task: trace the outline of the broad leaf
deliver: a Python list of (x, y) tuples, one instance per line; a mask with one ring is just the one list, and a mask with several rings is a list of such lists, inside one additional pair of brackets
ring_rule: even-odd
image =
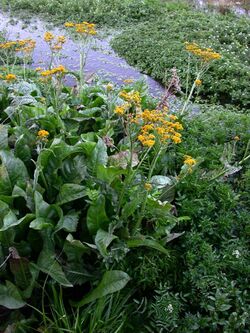
[(110, 245), (113, 240), (117, 238), (118, 237), (105, 231), (100, 229), (97, 233), (95, 237), (95, 243), (99, 251), (103, 257), (107, 256), (108, 252), (107, 251), (108, 246)]
[(67, 279), (60, 265), (55, 258), (56, 257), (54, 253), (48, 249), (43, 249), (40, 254), (37, 263), (36, 267), (40, 270), (46, 274), (47, 274), (60, 284), (67, 287), (72, 287), (72, 285)]
[(116, 270), (112, 270), (114, 271), (109, 271), (105, 272), (100, 283), (99, 283), (97, 287), (88, 294), (79, 302), (73, 305), (75, 305), (80, 307), (82, 306), (105, 296), (116, 292), (124, 288), (128, 282), (129, 282), (130, 278), (128, 274), (122, 271)]
[(59, 230), (63, 229), (68, 232), (75, 232), (77, 228), (77, 225), (79, 220), (79, 216), (80, 212), (77, 212), (73, 211), (71, 212), (70, 212), (64, 216), (61, 217), (56, 227), (55, 231), (59, 231)]
[(103, 165), (98, 165), (97, 168), (97, 178), (108, 183), (109, 184), (111, 184), (117, 176), (118, 176), (125, 173), (125, 170), (119, 169), (121, 168), (117, 168), (110, 166), (112, 167), (107, 167)]
[(169, 255), (169, 252), (160, 244), (155, 240), (143, 238), (132, 238), (134, 239), (130, 239), (126, 242), (128, 247), (131, 248), (140, 247), (142, 246), (152, 248), (157, 250), (167, 255)]
[(9, 309), (18, 309), (22, 307), (26, 304), (22, 299), (20, 294), (18, 290), (15, 285), (10, 282), (11, 281), (6, 281), (6, 285), (0, 284), (0, 305), (1, 305)]
[(73, 201), (81, 198), (85, 196), (86, 196), (86, 190), (85, 186), (80, 185), (76, 184), (63, 184), (58, 195), (57, 201), (59, 205), (65, 204), (65, 203)]
[(91, 204), (88, 210), (87, 215), (87, 226), (89, 231), (92, 235), (96, 233), (98, 229), (106, 229), (108, 225), (109, 221), (109, 220), (106, 214), (105, 205), (105, 198), (103, 195), (99, 195), (98, 199)]

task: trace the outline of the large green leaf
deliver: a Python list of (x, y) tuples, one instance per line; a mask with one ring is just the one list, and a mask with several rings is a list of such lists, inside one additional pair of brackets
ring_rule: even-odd
[(128, 282), (129, 282), (130, 278), (128, 274), (122, 271), (116, 270), (112, 270), (114, 271), (109, 271), (105, 272), (100, 283), (99, 283), (97, 287), (88, 294), (79, 302), (74, 304), (75, 305), (80, 307), (84, 305), (94, 301), (105, 296), (116, 292), (124, 288)]
[(87, 214), (87, 226), (89, 231), (92, 235), (96, 233), (99, 229), (106, 229), (108, 225), (109, 221), (109, 219), (107, 216), (105, 208), (105, 198), (103, 195), (99, 195), (99, 196), (96, 201), (92, 202), (92, 203), (89, 208)]
[(35, 217), (35, 215), (33, 214), (27, 214), (23, 217), (21, 219), (17, 219), (16, 215), (10, 210), (6, 216), (5, 216), (3, 220), (3, 224), (0, 230), (0, 231), (4, 231), (10, 229), (8, 228), (12, 228), (15, 226), (19, 225), (23, 223), (28, 223), (34, 219)]
[(155, 240), (151, 239), (143, 238), (132, 238), (134, 239), (130, 239), (126, 242), (128, 247), (131, 248), (141, 247), (142, 246), (152, 248), (157, 250), (167, 255), (169, 255), (169, 252), (160, 244)]
[(4, 164), (8, 173), (12, 186), (13, 188), (19, 181), (21, 184), (25, 183), (28, 178), (29, 178), (27, 169), (23, 162), (18, 158), (15, 157), (11, 151), (1, 150), (0, 151), (0, 157), (2, 161), (2, 164)]
[(108, 183), (109, 184), (111, 184), (117, 176), (121, 175), (126, 173), (126, 171), (121, 169), (122, 168), (110, 167), (106, 167), (105, 165), (99, 164), (101, 165), (97, 165), (97, 170), (96, 168), (97, 174), (97, 178)]
[(77, 228), (77, 225), (79, 220), (79, 216), (80, 212), (73, 211), (61, 217), (55, 229), (56, 232), (62, 229), (69, 232), (75, 232)]
[(41, 217), (37, 217), (37, 218), (33, 220), (30, 224), (30, 228), (32, 229), (39, 230), (43, 230), (48, 228), (52, 228), (54, 224), (53, 225), (53, 221), (50, 219), (45, 218)]
[(26, 304), (22, 299), (22, 298), (18, 290), (15, 285), (10, 282), (11, 281), (6, 281), (6, 285), (0, 284), (0, 305), (1, 305), (9, 309), (18, 309), (22, 307)]
[(62, 269), (62, 268), (56, 259), (55, 255), (51, 250), (47, 249), (43, 249), (40, 254), (37, 263), (36, 267), (43, 272), (47, 274), (60, 284), (67, 287), (72, 287), (72, 285), (67, 279)]
[(104, 142), (100, 137), (91, 155), (91, 157), (90, 159), (93, 172), (94, 173), (96, 173), (97, 167), (99, 164), (106, 166), (108, 161), (107, 147)]
[(47, 219), (51, 219), (57, 215), (58, 215), (58, 209), (60, 208), (55, 205), (51, 205), (44, 201), (43, 197), (40, 193), (36, 191), (34, 195), (35, 207), (36, 218), (41, 217)]
[(6, 166), (2, 164), (1, 166), (0, 164), (0, 195), (10, 195), (12, 190), (12, 185), (9, 176)]
[(107, 256), (108, 252), (107, 251), (108, 246), (110, 245), (113, 240), (117, 238), (118, 237), (105, 231), (100, 229), (97, 233), (95, 237), (95, 243), (100, 253), (103, 257)]
[(86, 187), (81, 185), (75, 184), (63, 184), (58, 195), (57, 202), (60, 205), (79, 199), (85, 196), (86, 196)]

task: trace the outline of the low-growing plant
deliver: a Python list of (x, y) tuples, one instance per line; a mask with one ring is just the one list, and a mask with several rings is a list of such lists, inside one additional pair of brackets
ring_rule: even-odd
[[(170, 70), (175, 66), (181, 79), (183, 93), (190, 91), (190, 87), (186, 83), (187, 72), (191, 72), (191, 85), (194, 81), (196, 76), (196, 66), (197, 62), (192, 60), (182, 47), (185, 42), (195, 42), (204, 47), (214, 49), (221, 54), (222, 60), (211, 65), (209, 71), (200, 84), (199, 89), (199, 96), (213, 102), (224, 104), (233, 104), (239, 107), (249, 108), (249, 70), (248, 52), (249, 36), (247, 32), (249, 29), (249, 18), (239, 18), (232, 16), (223, 16), (219, 14), (205, 13), (187, 10), (171, 12), (153, 23), (147, 22), (139, 24), (135, 27), (131, 27), (127, 29), (113, 39), (112, 44), (113, 48), (132, 65), (136, 66), (142, 71), (157, 79), (165, 84), (169, 80)], [(183, 66), (184, 62), (190, 66)]]

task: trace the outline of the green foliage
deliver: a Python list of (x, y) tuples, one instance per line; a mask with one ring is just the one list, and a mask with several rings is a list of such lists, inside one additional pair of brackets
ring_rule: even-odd
[[(248, 49), (249, 41), (249, 19), (244, 17), (238, 18), (230, 15), (226, 16), (188, 10), (180, 11), (172, 11), (161, 18), (152, 22), (141, 23), (136, 26), (131, 26), (113, 39), (112, 45), (119, 55), (124, 57), (132, 65), (136, 66), (142, 71), (163, 82), (167, 83), (169, 79), (169, 70), (175, 66), (181, 79), (182, 89), (184, 93), (186, 89), (186, 79), (188, 68), (182, 64), (188, 64), (189, 60), (189, 56), (184, 47), (184, 42), (195, 42), (204, 47), (210, 47), (221, 54), (222, 58), (211, 65), (208, 72), (202, 81), (199, 91), (200, 96), (211, 102), (219, 102), (223, 104), (233, 104), (240, 107), (249, 108), (249, 83), (249, 53)], [(195, 79), (196, 63), (191, 56), (190, 61), (190, 74), (189, 83)]]
[(159, 0), (127, 0), (123, 1), (115, 0), (108, 1), (102, 0), (86, 0), (82, 1), (72, 0), (63, 0), (65, 1), (54, 0), (50, 1), (46, 0), (40, 1), (41, 0), (30, 1), (28, 0), (12, 1), (1, 0), (4, 8), (10, 8), (16, 11), (27, 11), (31, 13), (40, 14), (49, 19), (53, 18), (56, 23), (64, 23), (67, 17), (67, 20), (80, 21), (92, 21), (99, 24), (105, 24), (118, 26), (127, 24), (128, 23), (135, 23), (147, 19), (152, 19), (157, 15), (161, 15), (161, 5)]

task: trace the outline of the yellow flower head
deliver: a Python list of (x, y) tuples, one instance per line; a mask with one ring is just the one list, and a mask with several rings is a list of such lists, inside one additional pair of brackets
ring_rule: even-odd
[(67, 22), (63, 25), (66, 27), (73, 27), (76, 25), (72, 22)]
[(8, 74), (5, 76), (5, 80), (10, 81), (16, 80), (16, 75), (14, 74), (10, 74), (12, 73)]
[(146, 183), (145, 182), (144, 187), (146, 191), (150, 191), (152, 189), (152, 185), (150, 183)]
[(125, 114), (125, 112), (132, 106), (128, 103), (125, 103), (125, 104), (118, 106), (116, 106), (115, 110), (114, 108), (114, 113), (115, 113), (121, 116)]
[(45, 130), (39, 130), (37, 134), (38, 138), (41, 139), (47, 139), (48, 135), (49, 137), (49, 132)]
[(54, 39), (55, 36), (50, 32), (45, 32), (44, 36), (44, 40), (49, 43), (50, 42)]
[(198, 86), (200, 86), (202, 84), (202, 80), (198, 79), (195, 80), (195, 85)]
[(62, 75), (66, 73), (66, 70), (64, 66), (60, 65), (59, 66), (50, 70), (46, 70), (41, 72), (40, 74), (42, 75), (40, 76), (47, 77), (57, 74), (61, 74)]
[(188, 165), (189, 166), (194, 166), (197, 162), (196, 160), (189, 155), (185, 155), (184, 158), (184, 164)]
[(234, 139), (236, 141), (240, 141), (240, 137), (239, 136), (235, 136)]
[(126, 101), (134, 104), (137, 106), (140, 106), (141, 102), (141, 100), (140, 93), (137, 91), (132, 91), (128, 92), (124, 91), (121, 91), (119, 94), (120, 97)]

